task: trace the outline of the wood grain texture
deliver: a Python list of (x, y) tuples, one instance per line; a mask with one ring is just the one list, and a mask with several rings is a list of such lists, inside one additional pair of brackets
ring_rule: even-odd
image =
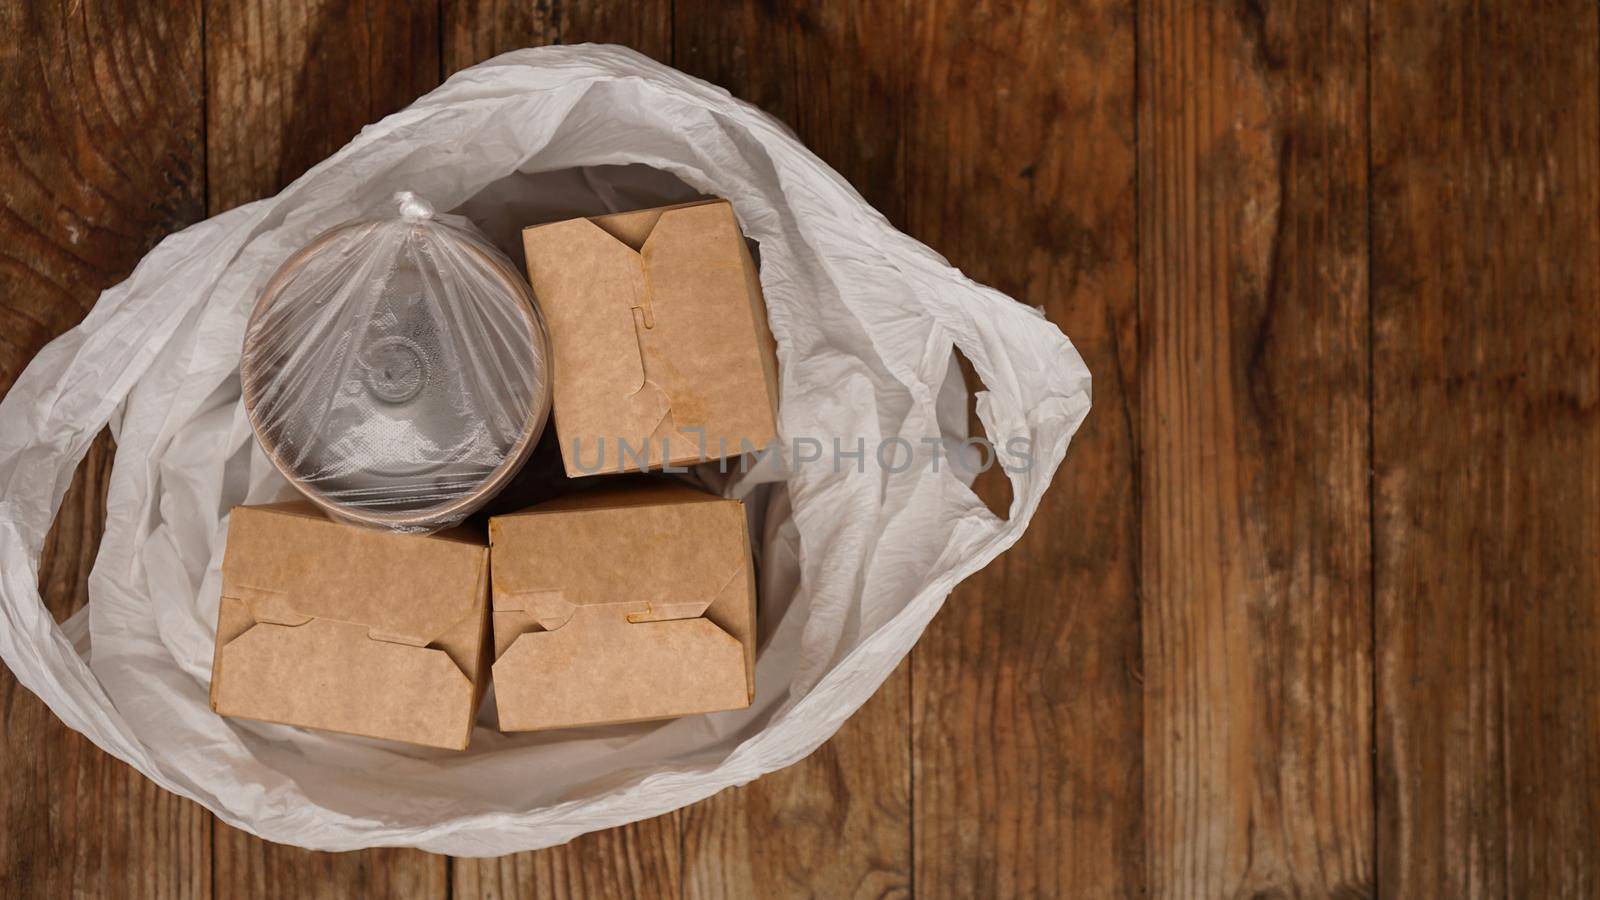
[(438, 84), (441, 75), (438, 2), (404, 2), (321, 0), (250, 0), (208, 4), (205, 28), (208, 212), (213, 214), (274, 193), (348, 142), (363, 126), (406, 105)]
[[(689, 897), (905, 897), (911, 880), (909, 721), (909, 669), (904, 663), (828, 743), (797, 765), (685, 809), (685, 891)], [(903, 48), (909, 22), (901, 4), (881, 2), (730, 3), (677, 0), (675, 26), (676, 66), (715, 83), (782, 119), (811, 148), (892, 221), (902, 222), (905, 209), (902, 136), (908, 73)]]
[(214, 885), (216, 896), (223, 898), (244, 897), (273, 897), (336, 900), (347, 898), (443, 898), (449, 896), (448, 858), (412, 850), (382, 849), (333, 854), (307, 851), (271, 843), (216, 822)]
[(9, 0), (0, 4), (6, 51), (0, 60), (5, 89), (0, 96), (0, 192), (5, 209), (0, 232), (0, 387), (7, 388), (43, 345), (79, 321), (102, 290), (120, 281), (159, 238), (203, 216), (199, 10), (194, 4), (174, 4), (156, 10), (135, 2), (38, 3)]
[(1370, 896), (1373, 884), (1371, 786), (1371, 634), (1368, 453), (1365, 4), (1355, 2), (1209, 5), (1159, 0), (1139, 4), (1140, 467), (1145, 697), (1145, 810), (1150, 894), (1157, 896)]
[(903, 665), (833, 738), (802, 762), (684, 809), (684, 896), (694, 898), (796, 897), (883, 898), (909, 896), (910, 864), (909, 773), (905, 727), (908, 717), (908, 679)]
[[(973, 277), (1043, 310), (1073, 338), (1095, 377), (1095, 410), (1019, 544), (957, 588), (912, 653), (915, 889), (925, 896), (1138, 896), (1144, 885), (1140, 755), (1141, 713), (1137, 509), (1137, 444), (1130, 424), (1139, 354), (1135, 344), (1134, 33), (1130, 3), (1106, 1), (1069, 4), (939, 2), (914, 17), (905, 156), (908, 230)], [(979, 478), (978, 493), (1005, 514), (1010, 489), (997, 468)]]
[(1577, 898), (1600, 896), (1600, 654), (1600, 171), (1600, 25), (1593, 2), (1520, 5), (1448, 3), (1428, 11), (1373, 5), (1372, 96), (1375, 538), (1379, 665), (1379, 887), (1390, 896)]
[(493, 859), (453, 859), (453, 898), (483, 898), (489, 900), (602, 900), (606, 898), (674, 898), (682, 895), (680, 813), (676, 813), (582, 836), (565, 845), (541, 851), (508, 855)]
[[(0, 397), (8, 390), (34, 353), (85, 315), (103, 289), (121, 280), (160, 238), (203, 214), (199, 8), (189, 3), (150, 8), (138, 3), (42, 3), (0, 2), (0, 25), (7, 37), (0, 67), (0, 178)], [(209, 817), (198, 806), (168, 794), (64, 725), (7, 671), (0, 671), (0, 772), (4, 773), (0, 817), (0, 894), (7, 896), (114, 896), (168, 898), (207, 896), (210, 884)], [(39, 585), (45, 604), (59, 621), (82, 608), (104, 518), (104, 496), (115, 449), (106, 433), (92, 444), (69, 489), (40, 560)]]
[(446, 73), (452, 73), (497, 55), (526, 47), (559, 42), (560, 28), (555, 0), (441, 0), (442, 28), (442, 62)]
[[(249, 2), (208, 4), (205, 25), (207, 100), (206, 133), (209, 213), (214, 214), (277, 191), (348, 141), (365, 125), (404, 106), (437, 84), (441, 76), (439, 10), (435, 3), (340, 2), (255, 0)], [(445, 897), (450, 887), (446, 859), (412, 850), (376, 850), (330, 856), (266, 842), (217, 821), (214, 847), (215, 887), (221, 896), (376, 896)]]
[(904, 128), (912, 84), (910, 63), (904, 51), (912, 16), (894, 0), (851, 0), (831, 3), (818, 0), (781, 4), (758, 1), (726, 3), (715, 0), (675, 0), (675, 65), (684, 71), (717, 84), (784, 121), (811, 150), (846, 178), (863, 197), (897, 226), (903, 224), (906, 205)]
[(561, 43), (566, 44), (589, 42), (623, 44), (663, 62), (672, 62), (673, 5), (669, 0), (645, 0), (639, 3), (622, 0), (589, 0), (577, 3), (542, 0), (521, 3), (516, 0), (443, 0), (444, 32), (444, 60), (447, 72), (454, 72), (499, 54), (527, 47)]

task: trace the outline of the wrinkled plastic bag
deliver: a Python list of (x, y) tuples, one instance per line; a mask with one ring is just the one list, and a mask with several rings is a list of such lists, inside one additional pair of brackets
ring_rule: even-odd
[(270, 279), (248, 320), (240, 369), (242, 400), (265, 455), (302, 494), (336, 518), (395, 531), (428, 532), (458, 524), (488, 501), (525, 462), (544, 425), (551, 401), (546, 334), (525, 276), (466, 218), (438, 214), (425, 199), (403, 190), (377, 215), (333, 227), (291, 256)]
[[(586, 832), (661, 814), (800, 760), (833, 734), (903, 658), (954, 585), (1017, 541), (1089, 407), (1089, 373), (1067, 339), (1037, 312), (967, 279), (926, 247), (897, 231), (772, 118), (710, 86), (620, 47), (578, 46), (516, 51), (461, 72), (408, 108), (381, 121), (274, 197), (243, 206), (167, 238), (73, 330), (43, 349), (0, 404), (0, 657), (64, 722), (169, 790), (202, 803), (227, 822), (271, 840), (329, 850), (400, 844), (460, 855), (493, 855), (554, 845)], [(711, 195), (727, 197), (759, 250), (761, 277), (780, 362), (783, 450), (720, 486), (752, 502), (762, 580), (756, 698), (750, 709), (635, 726), (514, 735), (480, 726), (467, 753), (435, 751), (215, 716), (207, 699), (227, 510), (285, 496), (289, 488), (257, 448), (240, 401), (239, 356), (247, 316), (264, 282), (293, 251), (330, 226), (374, 212), (401, 188), (468, 215), (503, 247), (520, 224)], [(107, 422), (118, 441), (102, 545), (90, 578), (88, 608), (57, 628), (36, 590), (40, 548), (78, 461)], [(976, 499), (958, 466), (878, 464), (873, 448), (949, 446), (964, 436), (966, 395), (954, 373), (952, 348), (960, 348), (986, 386), (975, 409), (994, 447), (1027, 447), (1027, 463), (1009, 466), (1012, 506), (1001, 520)], [(793, 452), (798, 442), (868, 452), (865, 459)]]

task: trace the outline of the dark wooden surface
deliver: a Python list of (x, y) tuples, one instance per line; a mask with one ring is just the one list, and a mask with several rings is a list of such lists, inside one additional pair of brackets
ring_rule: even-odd
[[(168, 231), (276, 190), (374, 121), (465, 66), (507, 49), (552, 42), (618, 41), (722, 85), (778, 115), (894, 222), (976, 277), (1044, 310), (1074, 338), (1095, 375), (1095, 408), (1026, 538), (956, 592), (909, 659), (836, 738), (799, 765), (670, 815), (500, 860), (451, 860), (407, 850), (321, 855), (264, 843), (161, 791), (78, 736), (2, 672), (0, 891), (7, 896), (926, 896), (1591, 897), (1600, 894), (1600, 14), (1594, 3), (1130, 2), (807, 2), (425, 0), (421, 2), (0, 0), (0, 249), (0, 390)], [(58, 617), (84, 604), (114, 447), (102, 436), (83, 464), (48, 544), (40, 581)], [(1003, 509), (1005, 485), (988, 480), (980, 490)]]

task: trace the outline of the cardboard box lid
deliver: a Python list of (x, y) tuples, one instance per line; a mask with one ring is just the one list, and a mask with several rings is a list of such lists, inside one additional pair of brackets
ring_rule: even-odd
[(565, 497), (529, 511), (491, 519), (495, 676), (502, 729), (516, 730), (637, 720), (745, 707), (754, 695), (755, 588), (743, 504), (664, 480), (607, 487)]
[(530, 281), (548, 322), (554, 359), (554, 409), (568, 475), (620, 470), (617, 441), (624, 438), (635, 451), (647, 449), (651, 466), (692, 462), (704, 458), (739, 454), (742, 440), (759, 449), (776, 436), (777, 373), (758, 275), (730, 205), (722, 199), (529, 227), (523, 234)]
[(333, 522), (304, 501), (269, 506), (236, 508), (230, 521), (229, 544), (222, 567), (223, 594), (247, 602), (258, 621), (293, 626), (317, 618), (363, 626), (371, 639), (417, 647), (432, 645), (482, 605), (470, 590), (447, 589), (476, 584), (485, 564), (484, 544), (458, 529), (433, 535), (398, 534)]
[(487, 614), (487, 549), (482, 539), (460, 530), (428, 536), (394, 534), (332, 522), (305, 501), (262, 507), (233, 509), (222, 570), (222, 593), (211, 696), (213, 708), (224, 714), (446, 747), (465, 747), (486, 670), (484, 649)]

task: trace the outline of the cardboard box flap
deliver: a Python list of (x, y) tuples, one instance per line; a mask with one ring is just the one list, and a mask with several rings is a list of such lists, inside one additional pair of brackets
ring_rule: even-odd
[(586, 220), (598, 227), (626, 246), (635, 251), (642, 251), (647, 241), (652, 235), (662, 216), (669, 212), (694, 207), (716, 204), (727, 205), (727, 201), (716, 198), (712, 198), (643, 210), (607, 214), (591, 217)]
[[(761, 448), (776, 432), (776, 376), (755, 269), (729, 204), (721, 199), (671, 207), (561, 222), (527, 229), (524, 240), (529, 272), (552, 335), (555, 369), (582, 372), (582, 377), (557, 378), (554, 387), (559, 428), (593, 444), (562, 447), (569, 474), (688, 461), (740, 452), (740, 438)], [(760, 381), (752, 385), (728, 373), (756, 373)]]
[[(474, 617), (476, 599), (470, 590), (439, 591), (439, 584), (470, 585), (482, 580), (487, 563), (486, 549), (460, 536), (409, 536), (340, 525), (295, 504), (275, 507), (243, 507), (233, 510), (228, 543), (243, 550), (224, 555), (223, 594), (247, 610), (253, 622), (299, 627), (317, 619), (354, 626), (369, 639), (415, 647), (430, 647)], [(285, 516), (295, 518), (294, 527), (284, 527)]]
[(609, 724), (743, 708), (754, 696), (743, 645), (707, 618), (633, 624), (621, 629), (603, 621), (602, 608), (582, 608), (567, 626), (552, 632), (532, 632), (512, 644), (494, 666), (501, 729), (513, 732), (566, 726)]
[(747, 524), (742, 502), (720, 498), (667, 479), (621, 481), (598, 490), (572, 494), (523, 513), (491, 519), (494, 670), (501, 728), (516, 731), (633, 721), (744, 708), (754, 698), (755, 588)]
[(427, 536), (402, 535), (334, 523), (305, 502), (265, 507), (242, 507), (232, 510), (224, 562), (211, 693), (212, 709), (226, 715), (456, 749), (466, 748), (486, 678), (488, 550), (483, 539), (464, 530)]
[[(743, 506), (672, 482), (624, 485), (572, 495), (523, 513), (492, 519), (491, 543), (497, 546), (511, 536), (523, 547), (552, 550), (497, 556), (492, 572), (497, 646), (516, 619), (501, 614), (524, 613), (524, 625), (550, 631), (563, 627), (581, 607), (606, 607), (609, 615), (634, 623), (697, 618), (747, 578), (746, 541), (728, 539), (745, 533)], [(628, 548), (627, 560), (614, 558), (618, 546)], [(664, 534), (691, 538), (677, 541), (658, 540)]]
[(466, 748), (477, 706), (476, 687), (450, 655), (367, 638), (361, 626), (316, 618), (294, 627), (252, 621), (242, 605), (224, 598), (219, 626), (235, 633), (218, 651), (219, 677), (212, 678), (211, 707), (224, 714), (454, 749)]

